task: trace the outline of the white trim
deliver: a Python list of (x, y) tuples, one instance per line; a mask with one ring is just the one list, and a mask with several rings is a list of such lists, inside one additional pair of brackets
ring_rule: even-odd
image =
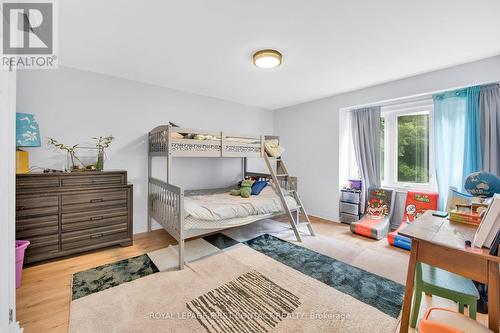
[[(0, 303), (0, 332), (23, 332), (16, 321), (16, 311), (15, 266), (15, 151), (15, 121), (16, 99), (16, 77), (15, 72), (10, 72), (3, 70), (0, 73), (0, 142), (3, 142), (0, 146), (0, 182), (2, 186), (0, 193), (0, 263), (3, 267), (0, 271)], [(9, 323), (9, 309), (13, 310), (13, 321)]]
[[(384, 149), (384, 175), (382, 183), (383, 186), (402, 190), (413, 189), (418, 189), (431, 191), (435, 191), (437, 188), (435, 173), (434, 148), (433, 112), (434, 108), (432, 99), (425, 99), (427, 100), (414, 101), (383, 107), (382, 106), (381, 115), (385, 120), (385, 125), (384, 140), (385, 144)], [(401, 182), (397, 180), (397, 153), (398, 149), (397, 144), (398, 131), (397, 122), (397, 117), (408, 115), (428, 114), (429, 114), (429, 183), (421, 183)]]

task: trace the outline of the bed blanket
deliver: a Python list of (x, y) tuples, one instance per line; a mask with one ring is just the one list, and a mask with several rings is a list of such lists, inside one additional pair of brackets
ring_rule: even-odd
[[(184, 200), (184, 206), (186, 217), (191, 216), (197, 219), (210, 221), (246, 217), (252, 215), (270, 214), (279, 212), (283, 210), (279, 197), (271, 186), (267, 186), (257, 197), (253, 195), (249, 198), (244, 198), (237, 196), (232, 196), (227, 192), (208, 195), (198, 195), (186, 196)], [(296, 208), (297, 204), (294, 198), (289, 195), (285, 196), (288, 206), (292, 209)]]

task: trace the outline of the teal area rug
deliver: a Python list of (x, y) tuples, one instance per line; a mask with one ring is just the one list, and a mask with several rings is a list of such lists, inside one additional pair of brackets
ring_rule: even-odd
[(298, 271), (324, 283), (373, 307), (394, 318), (398, 317), (402, 307), (405, 287), (402, 285), (393, 281), (308, 249), (280, 239), (269, 234), (265, 234), (244, 242), (248, 246)]
[(148, 255), (144, 254), (136, 257), (130, 258), (113, 263), (104, 265), (73, 274), (72, 291), (72, 300), (74, 300), (121, 284), (127, 282), (155, 273), (159, 271)]

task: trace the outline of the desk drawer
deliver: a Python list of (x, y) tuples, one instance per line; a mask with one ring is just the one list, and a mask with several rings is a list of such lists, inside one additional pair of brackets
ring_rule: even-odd
[(58, 212), (58, 208), (59, 200), (57, 195), (48, 196), (34, 195), (18, 195), (16, 198), (16, 217), (17, 219), (26, 217), (57, 214)]
[(62, 216), (62, 232), (67, 232), (93, 228), (119, 224), (128, 222), (128, 211), (127, 207), (119, 207), (117, 208), (112, 208), (90, 211), (71, 213), (64, 213)]
[(58, 234), (59, 229), (58, 222), (58, 215), (51, 215), (49, 216), (44, 216), (40, 217), (17, 220), (16, 223), (16, 239), (28, 239), (31, 237)]
[(89, 210), (95, 210), (103, 207), (112, 206), (125, 206), (127, 203), (127, 189), (119, 189), (121, 190), (105, 191), (101, 191), (92, 193), (78, 194), (64, 194), (62, 197), (62, 211), (65, 212)]
[(123, 223), (114, 225), (71, 232), (63, 233), (62, 236), (62, 250), (68, 250), (76, 248), (80, 248), (115, 241), (121, 241), (129, 238), (128, 232), (127, 223)]
[(103, 175), (81, 176), (76, 176), (64, 177), (62, 180), (62, 187), (82, 187), (95, 186), (120, 185), (124, 183), (123, 175), (117, 174), (115, 175)]

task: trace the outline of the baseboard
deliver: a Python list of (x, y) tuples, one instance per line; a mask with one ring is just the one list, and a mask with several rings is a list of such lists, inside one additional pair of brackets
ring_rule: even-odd
[(24, 329), (19, 325), (19, 322), (13, 322), (9, 324), (7, 333), (23, 333)]
[(309, 211), (307, 215), (316, 217), (335, 223), (341, 223), (338, 216), (334, 216), (329, 214), (324, 214), (312, 211)]

